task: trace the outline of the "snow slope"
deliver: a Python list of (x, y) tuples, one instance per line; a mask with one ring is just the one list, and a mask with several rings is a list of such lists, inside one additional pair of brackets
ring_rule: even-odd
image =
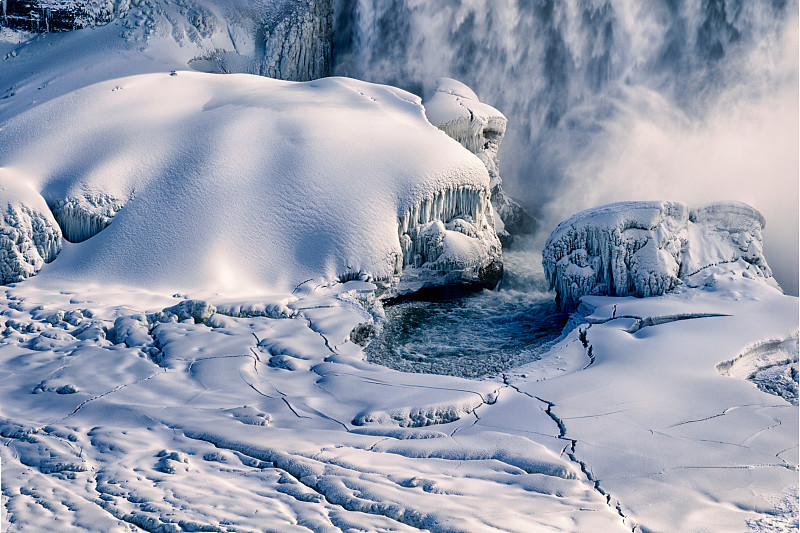
[(487, 173), (480, 161), (427, 122), (418, 98), (401, 90), (337, 77), (299, 84), (249, 75), (218, 75), (185, 71), (116, 79), (83, 88), (37, 106), (8, 120), (0, 132), (0, 166), (29, 174), (72, 241), (86, 240), (114, 220), (109, 227), (81, 245), (67, 247), (46, 274), (54, 284), (66, 279), (98, 280), (154, 287), (241, 289), (257, 285), (285, 291), (310, 278), (369, 277), (389, 282), (407, 264), (435, 280), (455, 271), (467, 281), (497, 278), (484, 272), (500, 262), (500, 249), (493, 228)]

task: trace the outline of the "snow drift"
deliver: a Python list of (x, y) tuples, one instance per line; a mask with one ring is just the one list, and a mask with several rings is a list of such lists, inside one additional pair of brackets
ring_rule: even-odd
[(349, 279), (360, 277), (391, 281), (407, 266), (413, 267), (415, 283), (496, 282), (500, 271), (500, 246), (493, 228), (487, 171), (478, 159), (427, 122), (419, 98), (401, 90), (337, 77), (299, 84), (242, 74), (224, 76), (193, 72), (136, 76), (99, 83), (42, 104), (9, 120), (0, 132), (0, 165), (35, 176), (35, 185), (55, 211), (68, 238), (77, 242), (109, 226), (83, 244), (67, 247), (47, 273), (48, 278), (90, 280), (173, 288), (214, 287), (227, 290), (256, 285), (288, 290), (308, 278)]
[(507, 127), (507, 119), (500, 111), (480, 101), (477, 95), (467, 86), (456, 80), (444, 77), (437, 79), (433, 96), (424, 102), (427, 117), (429, 121), (479, 157), (486, 167), (490, 175), (491, 200), (496, 214), (495, 220), (498, 236), (506, 242), (510, 242), (512, 234), (531, 233), (537, 225), (535, 220), (516, 202), (504, 194), (498, 163), (498, 151)]
[(660, 295), (674, 288), (683, 281), (701, 285), (700, 273), (710, 267), (724, 264), (730, 270), (739, 271), (747, 277), (760, 278), (777, 287), (763, 254), (761, 232), (765, 225), (764, 217), (751, 206), (738, 202), (721, 202), (698, 208), (690, 208), (683, 203), (663, 201), (659, 202), (620, 202), (582, 211), (558, 225), (546, 242), (542, 260), (548, 282), (556, 290), (558, 303), (565, 309), (575, 308), (581, 296), (588, 295), (634, 296), (643, 297)]

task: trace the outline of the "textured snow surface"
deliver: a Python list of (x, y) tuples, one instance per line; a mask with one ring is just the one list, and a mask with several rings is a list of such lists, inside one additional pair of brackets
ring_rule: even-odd
[(109, 227), (79, 246), (68, 247), (47, 272), (49, 280), (87, 279), (175, 288), (265, 286), (287, 289), (310, 278), (366, 277), (390, 279), (408, 263), (443, 280), (442, 273), (463, 272), (466, 281), (482, 279), (487, 268), (500, 263), (500, 249), (491, 220), (487, 172), (477, 159), (427, 122), (418, 98), (401, 90), (338, 77), (298, 84), (242, 74), (225, 76), (185, 71), (144, 75), (103, 82), (46, 102), (9, 120), (0, 132), (1, 165), (28, 173), (53, 208), (69, 240), (82, 241), (100, 230), (114, 217)]
[(761, 232), (765, 224), (763, 216), (755, 209), (740, 202), (722, 202), (692, 209), (681, 202), (622, 202), (599, 207), (580, 212), (558, 225), (546, 242), (542, 260), (550, 287), (556, 290), (561, 305), (569, 310), (577, 307), (580, 297), (585, 295), (656, 296), (671, 290), (683, 281), (695, 286), (713, 282), (709, 268), (720, 265), (777, 286), (763, 255)]
[(449, 78), (439, 78), (436, 82), (433, 96), (424, 102), (426, 115), (429, 121), (479, 157), (489, 171), (492, 202), (495, 212), (495, 225), (499, 236), (506, 242), (510, 242), (512, 234), (532, 232), (536, 223), (522, 207), (504, 193), (498, 165), (498, 151), (506, 129), (507, 119), (501, 112), (485, 103), (480, 102), (478, 96), (468, 87), (459, 81)]
[(254, 295), (242, 300), (207, 294), (168, 294), (106, 285), (63, 285), (57, 290), (41, 289), (28, 282), (4, 288), (0, 296), (0, 453), (2, 464), (3, 531), (341, 531), (631, 531), (636, 524), (641, 531), (790, 531), (797, 526), (798, 412), (794, 405), (743, 380), (721, 375), (717, 366), (766, 345), (796, 342), (798, 301), (757, 280), (727, 273), (711, 288), (682, 288), (659, 298), (586, 297), (574, 330), (536, 362), (478, 382), (450, 376), (402, 373), (365, 362), (362, 348), (349, 340), (352, 329), (376, 318), (375, 285), (360, 281), (324, 286), (306, 283), (292, 294)]
[(45, 263), (50, 262), (55, 258), (61, 249), (61, 231), (45, 201), (36, 191), (26, 175), (0, 167), (0, 207), (2, 214), (0, 221), (0, 283), (6, 284), (19, 281), (37, 273)]

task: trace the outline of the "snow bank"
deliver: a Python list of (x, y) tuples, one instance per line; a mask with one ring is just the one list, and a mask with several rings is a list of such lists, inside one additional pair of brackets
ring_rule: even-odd
[(0, 221), (0, 283), (6, 284), (20, 281), (37, 273), (45, 263), (53, 261), (61, 250), (61, 232), (45, 201), (30, 185), (24, 176), (5, 168), (0, 167), (0, 207), (3, 211)]
[(704, 284), (704, 279), (700, 273), (711, 267), (724, 264), (730, 269), (741, 272), (747, 277), (760, 278), (777, 287), (763, 254), (761, 232), (765, 222), (760, 213), (748, 205), (737, 202), (723, 202), (692, 209), (680, 202), (622, 202), (585, 210), (558, 225), (546, 242), (542, 260), (550, 287), (555, 288), (560, 305), (568, 309), (574, 309), (582, 295), (634, 296), (643, 297), (660, 295), (674, 288), (684, 280), (692, 285)]
[(429, 121), (479, 157), (489, 171), (492, 200), (496, 215), (495, 220), (498, 235), (505, 240), (510, 238), (510, 234), (529, 233), (535, 226), (536, 222), (519, 204), (504, 194), (498, 164), (498, 151), (506, 129), (507, 119), (500, 111), (480, 101), (476, 94), (468, 87), (459, 81), (448, 78), (437, 79), (433, 96), (424, 102), (426, 114)]
[(501, 270), (499, 243), (492, 227), (488, 172), (478, 160), (427, 122), (419, 98), (398, 89), (341, 78), (295, 83), (242, 74), (223, 76), (185, 71), (129, 77), (99, 83), (44, 103), (7, 121), (0, 133), (0, 164), (32, 175), (70, 240), (80, 241), (109, 226), (81, 245), (68, 247), (48, 271), (48, 278), (90, 280), (170, 288), (214, 287), (221, 291), (256, 286), (287, 290), (311, 278), (343, 279), (368, 278), (390, 282), (407, 267), (413, 267), (415, 282), (448, 283), (459, 280), (495, 283)]

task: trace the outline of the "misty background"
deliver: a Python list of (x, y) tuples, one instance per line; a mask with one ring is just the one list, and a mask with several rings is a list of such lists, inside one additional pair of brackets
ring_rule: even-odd
[(754, 206), (766, 216), (765, 253), (777, 279), (787, 293), (798, 295), (798, 2), (787, 0), (603, 0), (335, 0), (333, 73), (398, 86), (424, 97), (430, 96), (437, 77), (453, 77), (471, 86), (482, 100), (502, 111), (510, 121), (500, 152), (500, 169), (506, 191), (529, 208), (542, 222), (542, 231), (549, 233), (559, 221), (584, 208), (620, 200), (678, 200), (694, 206), (720, 200), (741, 200)]

